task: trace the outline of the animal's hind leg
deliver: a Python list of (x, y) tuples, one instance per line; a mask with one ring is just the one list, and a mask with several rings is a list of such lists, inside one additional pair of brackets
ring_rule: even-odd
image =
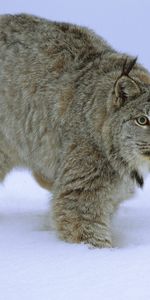
[(10, 158), (7, 153), (5, 153), (1, 148), (0, 150), (0, 181), (3, 181), (8, 172), (13, 168), (13, 165)]
[(8, 172), (15, 166), (14, 159), (15, 155), (14, 154), (14, 150), (13, 152), (9, 144), (5, 141), (4, 137), (0, 132), (0, 181), (3, 181)]
[(52, 190), (54, 182), (53, 181), (48, 179), (44, 176), (37, 172), (33, 172), (33, 175), (35, 179), (38, 183), (39, 185), (45, 189), (49, 190), (50, 191)]

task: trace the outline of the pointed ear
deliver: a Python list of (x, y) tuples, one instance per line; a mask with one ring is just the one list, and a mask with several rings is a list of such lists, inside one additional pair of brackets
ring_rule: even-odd
[(119, 78), (118, 79), (115, 84), (114, 89), (115, 98), (114, 101), (114, 105), (118, 106), (119, 107), (123, 105), (128, 100), (133, 98), (134, 97), (138, 96), (140, 93), (140, 89), (137, 83), (131, 78), (123, 75)]

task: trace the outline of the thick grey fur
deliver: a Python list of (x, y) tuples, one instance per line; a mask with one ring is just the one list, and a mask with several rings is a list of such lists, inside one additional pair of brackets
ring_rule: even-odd
[(53, 225), (60, 237), (66, 241), (78, 243), (83, 242), (95, 247), (111, 247), (111, 218), (119, 203), (133, 195), (137, 184), (142, 187), (145, 168), (149, 169), (150, 161), (150, 125), (140, 126), (137, 122), (137, 118), (144, 115), (150, 118), (150, 73), (145, 69), (131, 56), (117, 52), (100, 37), (92, 31), (82, 27), (65, 23), (51, 22), (47, 20), (29, 15), (0, 15), (0, 180), (2, 181), (7, 173), (14, 167), (21, 166), (29, 168), (39, 183), (53, 191), (52, 210), (52, 217)]

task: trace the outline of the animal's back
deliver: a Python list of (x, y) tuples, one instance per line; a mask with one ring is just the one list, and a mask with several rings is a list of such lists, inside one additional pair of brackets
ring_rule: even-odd
[(16, 152), (16, 156), (19, 164), (29, 165), (32, 169), (41, 169), (45, 168), (45, 174), (48, 174), (50, 168), (53, 177), (59, 163), (60, 152), (62, 152), (62, 140), (63, 136), (61, 122), (63, 118), (63, 112), (72, 100), (76, 101), (74, 96), (73, 79), (81, 70), (91, 59), (107, 52), (112, 52), (111, 48), (101, 39), (85, 28), (65, 23), (50, 22), (44, 19), (23, 14), (21, 15), (5, 15), (0, 17), (0, 117), (0, 131), (1, 135), (5, 136), (5, 141), (12, 150), (12, 154)]

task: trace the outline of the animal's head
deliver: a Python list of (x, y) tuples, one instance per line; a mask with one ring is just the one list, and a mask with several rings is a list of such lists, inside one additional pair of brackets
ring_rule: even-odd
[(125, 59), (120, 76), (115, 81), (109, 97), (109, 107), (107, 112), (107, 116), (103, 125), (103, 139), (106, 150), (108, 154), (114, 161), (117, 160), (125, 164), (126, 163), (133, 168), (138, 167), (147, 161), (150, 165), (150, 75), (136, 64), (136, 59)]

